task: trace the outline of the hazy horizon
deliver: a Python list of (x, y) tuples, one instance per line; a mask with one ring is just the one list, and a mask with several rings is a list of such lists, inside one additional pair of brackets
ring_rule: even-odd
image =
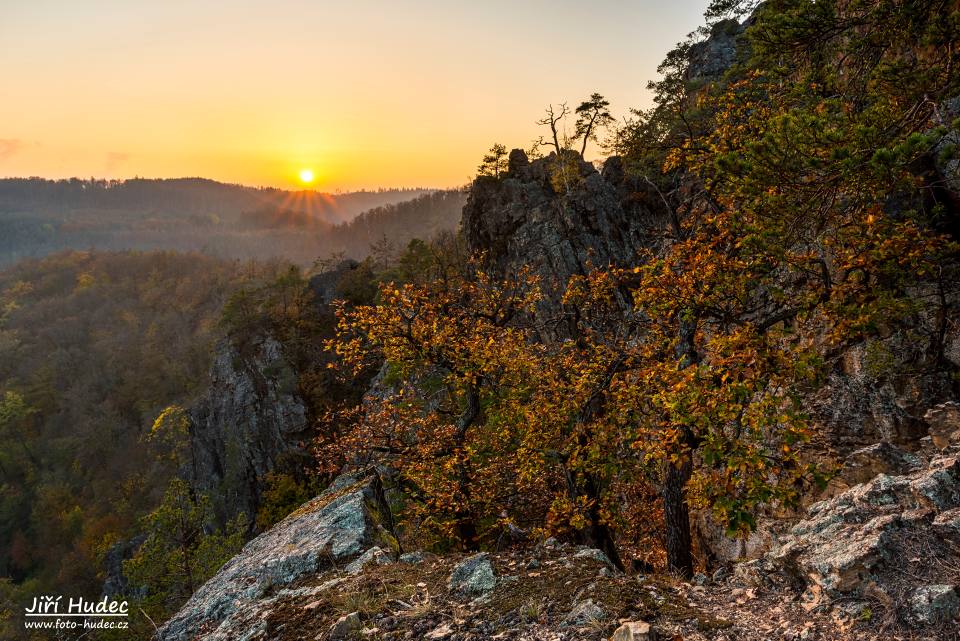
[(353, 189), (326, 189), (318, 185), (291, 184), (287, 186), (279, 186), (260, 184), (252, 184), (223, 180), (197, 175), (176, 175), (163, 177), (138, 175), (112, 177), (92, 175), (86, 176), (78, 175), (58, 177), (49, 177), (37, 175), (0, 175), (0, 181), (16, 181), (41, 180), (53, 182), (77, 180), (82, 181), (105, 181), (109, 183), (121, 183), (140, 180), (145, 181), (209, 181), (232, 187), (259, 190), (275, 190), (293, 193), (302, 193), (311, 192), (320, 195), (343, 195), (355, 193), (361, 193), (421, 191), (438, 191), (450, 189), (457, 189), (468, 186), (467, 181), (462, 185), (457, 185), (450, 187), (438, 187), (427, 185), (397, 186), (385, 184)]
[(674, 3), (603, 1), (595, 4), (491, 1), (482, 5), (416, 0), (404, 6), (373, 0), (343, 5), (282, 0), (262, 7), (252, 2), (156, 3), (101, 0), (80, 5), (59, 0), (4, 7), (0, 28), (0, 62), (6, 73), (0, 92), (0, 176), (58, 178), (96, 176), (108, 179), (201, 177), (232, 184), (302, 190), (301, 171), (313, 171), (310, 189), (331, 193), (390, 187), (454, 188), (469, 181), (483, 152), (495, 141), (510, 147), (525, 146), (538, 134), (535, 122), (548, 102), (577, 102), (596, 90), (607, 96), (618, 118), (651, 102), (645, 85), (672, 44), (701, 24), (706, 0)]

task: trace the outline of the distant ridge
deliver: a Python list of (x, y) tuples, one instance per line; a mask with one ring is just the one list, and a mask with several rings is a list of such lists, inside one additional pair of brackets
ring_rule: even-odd
[(56, 180), (32, 177), (0, 179), (0, 212), (30, 212), (67, 214), (80, 209), (121, 209), (131, 212), (154, 212), (174, 211), (180, 214), (215, 214), (220, 216), (266, 209), (279, 209), (308, 214), (319, 222), (336, 224), (348, 221), (364, 211), (392, 203), (410, 199), (435, 190), (424, 188), (367, 190), (334, 194), (310, 190), (286, 190), (269, 187), (255, 187), (225, 183), (198, 177), (163, 179), (134, 178), (123, 180), (86, 179), (75, 178)]
[(416, 236), (425, 239), (438, 232), (456, 229), (465, 197), (462, 190), (388, 189), (331, 194), (308, 190), (293, 191), (222, 183), (202, 178), (104, 180), (84, 179), (0, 178), (0, 268), (26, 258), (37, 258), (65, 250), (167, 250), (195, 252), (226, 259), (284, 259), (310, 266), (315, 260), (340, 252), (360, 260), (369, 253), (370, 245), (386, 236), (400, 246)]

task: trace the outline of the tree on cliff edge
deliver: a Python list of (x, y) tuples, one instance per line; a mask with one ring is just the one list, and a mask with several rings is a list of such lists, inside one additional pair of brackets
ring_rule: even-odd
[[(810, 3), (768, 2), (759, 7), (742, 43), (753, 51), (753, 61), (722, 82), (692, 87), (686, 64), (671, 64), (658, 88), (657, 106), (621, 131), (620, 148), (630, 169), (662, 173), (644, 176), (655, 184), (666, 174), (676, 181), (673, 193), (687, 197), (681, 208), (672, 203), (677, 238), (664, 254), (643, 267), (634, 302), (652, 320), (644, 341), (650, 350), (650, 367), (623, 402), (638, 414), (638, 446), (662, 460), (669, 565), (688, 573), (691, 569), (688, 507), (692, 501), (712, 509), (734, 533), (751, 529), (757, 508), (797, 498), (783, 482), (806, 470), (772, 455), (770, 446), (779, 443), (779, 453), (791, 454), (802, 441), (808, 424), (796, 401), (806, 385), (812, 385), (824, 359), (894, 327), (916, 333), (916, 318), (947, 319), (957, 288), (957, 243), (936, 231), (954, 204), (939, 195), (936, 176), (918, 171), (949, 151), (939, 105), (960, 92), (960, 78), (954, 73), (960, 29), (957, 10), (946, 18), (942, 3)], [(715, 2), (709, 13), (719, 15), (753, 3)], [(942, 329), (920, 340), (933, 344), (932, 354), (941, 354)], [(688, 43), (667, 60), (681, 60)], [(916, 286), (938, 294), (917, 297)]]

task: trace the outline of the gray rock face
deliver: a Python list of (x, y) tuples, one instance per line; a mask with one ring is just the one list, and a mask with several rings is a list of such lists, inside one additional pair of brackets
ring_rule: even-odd
[(143, 534), (131, 539), (118, 542), (109, 548), (104, 557), (103, 566), (105, 577), (102, 594), (106, 596), (133, 595), (142, 596), (140, 587), (133, 586), (132, 590), (122, 568), (123, 562), (133, 557), (148, 536)]
[[(955, 208), (960, 206), (960, 159), (954, 156), (945, 158), (941, 154), (947, 146), (960, 144), (960, 131), (951, 128), (943, 139), (934, 150), (935, 168), (946, 188), (947, 197)], [(940, 106), (938, 124), (949, 127), (954, 119), (960, 117), (960, 96), (948, 100)]]
[(749, 23), (740, 24), (736, 19), (729, 19), (718, 22), (712, 26), (710, 36), (704, 41), (694, 44), (689, 51), (689, 66), (687, 72), (688, 79), (693, 81), (719, 79), (737, 61), (738, 53), (745, 49), (745, 44), (740, 37)]
[(622, 265), (636, 262), (639, 250), (654, 246), (666, 224), (657, 201), (640, 182), (625, 175), (619, 158), (608, 159), (601, 173), (573, 152), (566, 152), (563, 160), (575, 169), (577, 175), (558, 193), (557, 182), (553, 177), (559, 160), (556, 154), (530, 162), (521, 150), (511, 152), (508, 173), (501, 179), (482, 177), (475, 180), (463, 211), (462, 228), (471, 251), (484, 251), (491, 266), (506, 274), (527, 264), (539, 277), (547, 299), (543, 311), (555, 309), (569, 277), (612, 264)]
[(271, 529), (251, 541), (211, 579), (199, 589), (187, 603), (160, 631), (160, 641), (182, 641), (197, 639), (216, 641), (263, 638), (265, 624), (257, 613), (270, 604), (269, 591), (326, 569), (344, 566), (376, 544), (388, 550), (398, 550), (379, 477), (374, 470), (361, 475), (342, 476), (324, 493), (306, 504)]
[(953, 620), (960, 612), (960, 598), (954, 586), (948, 585), (932, 585), (919, 588), (912, 595), (911, 602), (913, 614), (917, 621), (924, 624), (932, 624), (940, 622)]
[[(875, 582), (882, 588), (888, 571), (902, 576), (902, 566), (921, 550), (926, 554), (942, 554), (945, 568), (958, 561), (957, 548), (948, 545), (931, 525), (939, 515), (960, 507), (960, 454), (936, 457), (927, 467), (911, 474), (899, 476), (880, 475), (868, 483), (858, 485), (831, 499), (815, 504), (808, 509), (808, 518), (797, 524), (767, 556), (791, 574), (831, 595), (860, 593), (868, 583)], [(910, 574), (918, 581), (933, 584), (942, 582), (938, 567), (927, 558), (924, 567), (911, 568)]]
[[(898, 334), (849, 349), (836, 361), (822, 388), (808, 398), (807, 409), (825, 429), (826, 434), (834, 447), (845, 453), (884, 441), (913, 451), (930, 429), (923, 416), (930, 408), (953, 399), (956, 393), (950, 369), (956, 364), (945, 367), (934, 367), (935, 357), (928, 349), (928, 345)], [(923, 318), (918, 321), (925, 331), (935, 326), (935, 319)], [(956, 340), (960, 333), (952, 328), (944, 340)], [(917, 363), (929, 363), (929, 367), (918, 369)]]
[(496, 576), (487, 553), (479, 553), (460, 562), (454, 569), (449, 579), (448, 584), (451, 591), (463, 594), (481, 595), (493, 590), (496, 585)]
[(280, 344), (271, 337), (252, 343), (241, 352), (227, 340), (218, 345), (210, 376), (210, 385), (206, 394), (190, 411), (192, 463), (185, 471), (188, 480), (194, 488), (210, 496), (218, 520), (225, 522), (242, 512), (251, 520), (259, 507), (264, 478), (284, 457), (292, 459), (306, 455), (300, 444), (308, 425), (306, 408), (296, 391), (296, 376), (283, 357)]

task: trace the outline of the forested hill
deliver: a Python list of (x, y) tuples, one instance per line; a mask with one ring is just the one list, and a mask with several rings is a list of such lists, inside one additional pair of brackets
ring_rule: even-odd
[[(171, 473), (171, 462), (147, 439), (153, 419), (164, 406), (192, 398), (203, 385), (224, 300), (254, 274), (253, 269), (203, 256), (168, 253), (105, 254), (74, 252), (22, 263), (0, 273), (0, 567), (0, 603), (21, 600), (6, 591), (11, 579), (25, 590), (57, 588), (98, 593), (103, 580), (98, 575), (98, 558), (117, 536), (155, 505)], [(0, 638), (10, 638), (6, 629), (0, 627)]]
[[(364, 239), (379, 237), (394, 227), (384, 209), (406, 202), (419, 203), (396, 212), (404, 217), (403, 229), (410, 237), (424, 237), (438, 228), (454, 229), (459, 216), (459, 208), (437, 217), (436, 200), (416, 200), (433, 192), (425, 189), (390, 189), (339, 194), (255, 188), (225, 184), (199, 178), (113, 181), (71, 179), (54, 181), (33, 178), (0, 180), (0, 266), (26, 258), (36, 258), (64, 250), (172, 250), (198, 252), (219, 258), (260, 259), (282, 257), (308, 266), (320, 256), (343, 251), (361, 259), (370, 249)], [(365, 211), (375, 211), (359, 229), (348, 224)], [(429, 211), (417, 210), (423, 204)]]
[(30, 211), (71, 216), (82, 210), (123, 210), (131, 214), (172, 213), (187, 215), (207, 215), (228, 216), (243, 212), (265, 209), (281, 209), (307, 214), (319, 222), (334, 224), (350, 220), (363, 211), (389, 203), (413, 198), (429, 190), (423, 189), (388, 189), (331, 194), (311, 190), (291, 191), (273, 188), (257, 188), (200, 178), (107, 180), (88, 179), (48, 180), (40, 178), (0, 178), (0, 212)]
[(409, 201), (384, 205), (365, 212), (348, 222), (337, 226), (330, 233), (331, 244), (349, 257), (360, 258), (369, 253), (371, 247), (385, 240), (396, 249), (400, 249), (414, 239), (428, 240), (441, 233), (456, 230), (459, 224), (462, 209), (467, 199), (467, 192), (463, 190), (447, 190), (425, 194)]

